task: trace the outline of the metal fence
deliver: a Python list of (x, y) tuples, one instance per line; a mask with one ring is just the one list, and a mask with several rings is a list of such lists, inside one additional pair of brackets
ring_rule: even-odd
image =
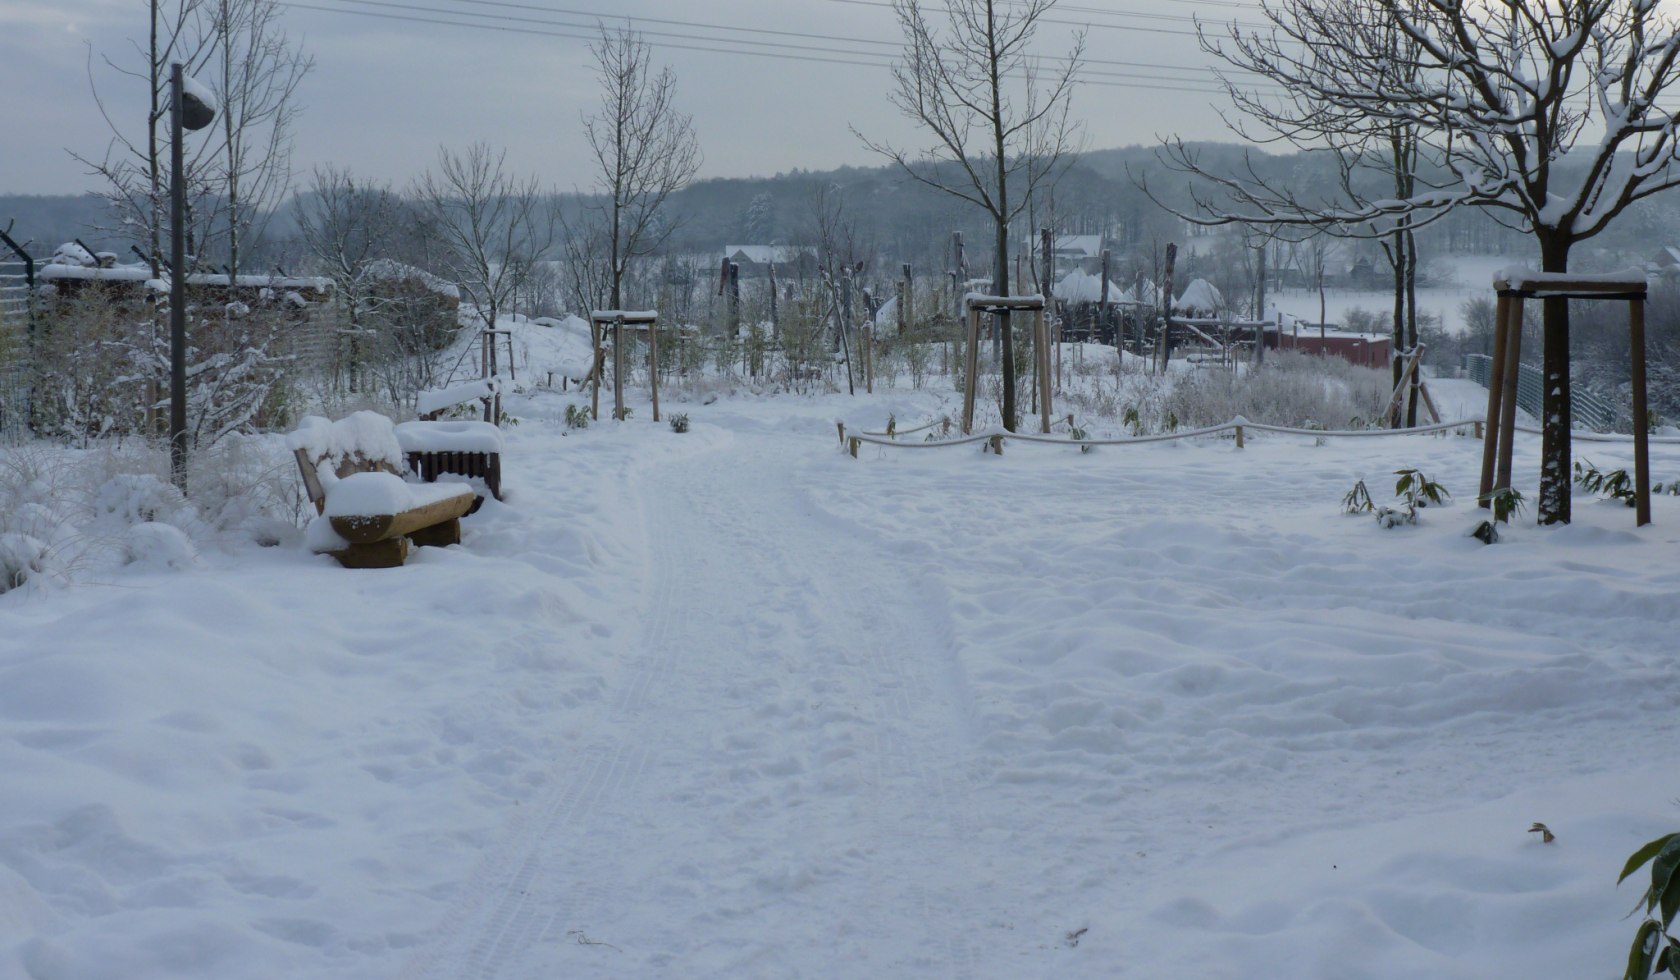
[(35, 263), (25, 249), (0, 231), (0, 441), (15, 443), (27, 437), (30, 408), (30, 369), (26, 361), (34, 311), (34, 285)]
[[(1571, 404), (1575, 427), (1603, 432), (1613, 427), (1617, 414), (1614, 408), (1602, 398), (1592, 392), (1572, 385)], [(1519, 364), (1517, 405), (1536, 419), (1542, 419), (1543, 382), (1541, 369), (1528, 364)], [(1485, 387), (1489, 386), (1491, 371), (1491, 357), (1483, 354), (1465, 355), (1467, 374), (1469, 378)]]

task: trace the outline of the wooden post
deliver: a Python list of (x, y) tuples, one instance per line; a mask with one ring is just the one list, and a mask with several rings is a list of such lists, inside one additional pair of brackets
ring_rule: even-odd
[(907, 309), (909, 301), (908, 281), (901, 281), (896, 284), (895, 324), (901, 337), (906, 331), (907, 327)]
[(870, 323), (863, 326), (863, 370), (866, 389), (866, 393), (873, 394), (873, 327)]
[(657, 320), (647, 323), (648, 339), (648, 357), (652, 406), (652, 418), (654, 422), (660, 421), (657, 338)]
[(844, 447), (846, 443), (845, 426), (843, 421), (837, 420), (836, 425), (841, 446)]
[(854, 459), (858, 457), (860, 441), (859, 437), (850, 437), (849, 453)]
[(1636, 494), (1636, 527), (1651, 524), (1650, 503), (1650, 481), (1648, 451), (1649, 442), (1644, 311), (1645, 302), (1642, 297), (1629, 300), (1632, 401)]
[(1502, 292), (1497, 296), (1493, 352), (1489, 368), (1487, 409), (1485, 414), (1486, 432), (1478, 497), (1479, 505), (1486, 510), (1492, 506), (1486, 496), (1492, 492), (1500, 436), (1499, 419), (1502, 408), (1503, 379), (1504, 375), (1503, 364), (1506, 348), (1505, 323), (1508, 317), (1512, 298)]
[(1240, 425), (1235, 426), (1236, 448), (1240, 450), (1245, 448), (1244, 435), (1244, 427)]
[(1177, 249), (1176, 243), (1169, 243), (1166, 248), (1161, 298), (1162, 322), (1158, 343), (1160, 356), (1159, 360), (1162, 373), (1166, 372), (1170, 358), (1170, 341), (1173, 294), (1173, 280)]
[(624, 317), (620, 314), (615, 317), (613, 324), (614, 413), (615, 421), (622, 421), (624, 417), (623, 376), (623, 361), (622, 352)]
[(1000, 456), (1002, 455), (1003, 436), (994, 434), (990, 437), (989, 442), (993, 454)]
[(901, 267), (902, 277), (902, 288), (899, 321), (899, 332), (901, 336), (912, 323), (911, 310), (913, 303), (913, 282), (912, 271), (910, 263), (903, 263)]
[(1524, 300), (1521, 294), (1514, 296), (1508, 308), (1506, 345), (1500, 426), (1503, 434), (1500, 445), (1495, 480), (1495, 489), (1510, 487), (1517, 404), (1522, 322)]
[(967, 343), (965, 349), (964, 403), (962, 422), (962, 432), (965, 436), (972, 432), (978, 361), (979, 327), (980, 310), (976, 307), (970, 304), (967, 309)]
[(602, 331), (600, 321), (591, 315), (592, 368), (591, 373), (592, 380), (591, 391), (591, 419), (598, 421), (600, 391), (604, 362), (602, 346)]
[(1035, 332), (1037, 336), (1039, 371), (1042, 378), (1039, 392), (1040, 398), (1041, 432), (1047, 434), (1051, 431), (1050, 418), (1052, 407), (1052, 393), (1050, 385), (1051, 360), (1049, 347), (1050, 329), (1045, 310), (1041, 306), (1035, 313)]

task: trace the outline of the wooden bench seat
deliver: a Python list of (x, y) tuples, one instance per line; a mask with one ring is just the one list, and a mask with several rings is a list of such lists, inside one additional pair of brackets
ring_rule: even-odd
[[(353, 424), (336, 431), (323, 419), (312, 420), (294, 436), (294, 454), (306, 493), (319, 516), (309, 530), (311, 546), (349, 568), (397, 567), (405, 562), (411, 545), (442, 546), (461, 542), (460, 520), (476, 502), (474, 491), (466, 485), (406, 483), (392, 461), (402, 457), (386, 418), (358, 412)], [(372, 449), (344, 450), (344, 434), (351, 433), (382, 443)]]

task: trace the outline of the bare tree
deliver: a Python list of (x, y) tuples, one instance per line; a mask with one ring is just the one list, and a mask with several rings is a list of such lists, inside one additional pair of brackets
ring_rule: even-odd
[(304, 244), (324, 274), (334, 281), (336, 296), (351, 330), (361, 330), (368, 298), (368, 274), (370, 265), (389, 254), (392, 235), (402, 222), (403, 201), (384, 184), (359, 182), (348, 170), (326, 166), (315, 168), (308, 189), (293, 200), (293, 212)]
[(218, 172), (214, 176), (219, 199), (218, 214), (210, 225), (225, 251), (230, 278), (239, 275), (247, 236), (259, 235), (267, 218), (290, 188), (291, 126), (298, 109), (294, 96), (299, 84), (313, 66), (313, 61), (293, 46), (279, 24), (280, 8), (276, 0), (212, 0), (208, 13), (215, 51), (211, 68), (221, 100), (217, 121), (221, 137)]
[(505, 150), (498, 153), (485, 144), (477, 142), (461, 152), (440, 148), (438, 169), (424, 174), (415, 190), (428, 235), (435, 239), (450, 271), (475, 302), (485, 329), (493, 329), (502, 310), (509, 304), (532, 267), (550, 248), (553, 238), (553, 217), (534, 178), (523, 182), (504, 171)]
[[(1230, 177), (1215, 184), (1230, 195), (1229, 217), (1243, 222), (1416, 228), (1459, 206), (1480, 207), (1534, 237), (1545, 273), (1567, 273), (1573, 246), (1604, 231), (1630, 204), (1680, 185), (1680, 119), (1673, 107), (1680, 55), (1680, 23), (1655, 0), (1556, 0), (1474, 4), (1453, 0), (1360, 0), (1368, 16), (1348, 17), (1349, 0), (1286, 0), (1269, 15), (1272, 31), (1242, 36), (1244, 66), (1331, 113), (1415, 131), (1423, 171), (1445, 175), (1438, 186), (1421, 182), (1409, 194), (1333, 206)], [(1570, 520), (1571, 423), (1568, 304), (1560, 297), (1542, 301), (1544, 398), (1541, 488), (1537, 509), (1542, 524)], [(1395, 61), (1395, 32), (1408, 57)]]
[(687, 184), (698, 171), (702, 159), (690, 118), (675, 108), (676, 79), (669, 67), (653, 72), (650, 48), (640, 35), (627, 29), (612, 31), (603, 29), (599, 40), (591, 45), (601, 97), (600, 110), (584, 119), (585, 136), (596, 162), (598, 187), (605, 200), (599, 207), (608, 259), (609, 305), (616, 310), (623, 307), (623, 284), (631, 262), (657, 250), (676, 225), (662, 212), (669, 196)]
[[(168, 198), (167, 173), (170, 65), (179, 61), (194, 75), (209, 62), (215, 37), (208, 27), (204, 0), (150, 0), (147, 42), (132, 42), (141, 63), (137, 65), (102, 55), (101, 62), (118, 76), (146, 86), (147, 108), (142, 127), (112, 114), (94, 77), (90, 52), (89, 75), (93, 98), (112, 135), (100, 159), (72, 152), (72, 156), (107, 184), (105, 194), (125, 231), (144, 243), (154, 277), (162, 275), (163, 244), (167, 233)], [(205, 141), (195, 141), (187, 148), (187, 181), (197, 200), (202, 198), (202, 181), (197, 178), (211, 152)]]
[[(1058, 180), (1077, 147), (1078, 127), (1069, 116), (1070, 95), (1083, 50), (1084, 36), (1077, 33), (1066, 56), (1042, 61), (1032, 50), (1033, 39), (1057, 0), (949, 0), (939, 9), (949, 14), (942, 29), (931, 21), (921, 0), (892, 0), (906, 47), (894, 70), (890, 102), (931, 137), (931, 144), (918, 152), (871, 139), (853, 129), (864, 145), (892, 161), (913, 179), (986, 211), (993, 223), (995, 251), (992, 289), (996, 295), (1009, 295), (1009, 224), (1029, 205), (1039, 188)], [(1017, 427), (1013, 346), (1008, 316), (999, 316), (1004, 426), (1012, 431)]]

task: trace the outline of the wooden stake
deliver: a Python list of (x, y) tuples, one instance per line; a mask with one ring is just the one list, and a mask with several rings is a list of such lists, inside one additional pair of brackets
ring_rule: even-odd
[(1524, 300), (1520, 295), (1514, 297), (1508, 308), (1506, 350), (1500, 419), (1502, 437), (1494, 484), (1495, 489), (1511, 487), (1512, 456), (1518, 396), (1518, 385)]
[(647, 326), (648, 336), (648, 357), (652, 403), (652, 417), (654, 422), (660, 421), (659, 390), (657, 346), (657, 322), (649, 322)]
[(1491, 508), (1491, 503), (1486, 497), (1492, 492), (1500, 436), (1499, 419), (1502, 408), (1502, 398), (1506, 341), (1504, 326), (1509, 314), (1512, 297), (1501, 294), (1497, 297), (1494, 338), (1494, 347), (1490, 364), (1488, 382), (1488, 401), (1485, 416), (1487, 431), (1483, 449), (1483, 460), (1478, 496), (1479, 505), (1485, 509)]
[(623, 370), (623, 317), (619, 316), (614, 318), (613, 327), (614, 417), (615, 421), (624, 421)]
[(964, 401), (962, 424), (962, 434), (967, 435), (972, 433), (978, 362), (979, 328), (980, 310), (971, 306), (968, 310), (968, 327), (965, 354)]
[(1636, 527), (1651, 524), (1650, 501), (1650, 481), (1648, 451), (1649, 442), (1644, 311), (1644, 299), (1634, 299), (1629, 301), (1632, 401), (1636, 494)]

